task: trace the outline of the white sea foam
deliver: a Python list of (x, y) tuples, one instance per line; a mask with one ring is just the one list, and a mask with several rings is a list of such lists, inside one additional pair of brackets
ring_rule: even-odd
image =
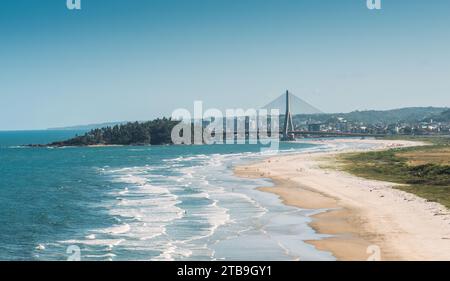
[(117, 256), (118, 255), (116, 255), (112, 253), (105, 253), (107, 254), (95, 255), (89, 255), (89, 254), (84, 256), (84, 257), (89, 258), (113, 258)]
[(129, 191), (127, 187), (125, 188), (124, 189), (124, 190), (119, 192), (119, 195), (123, 195), (128, 193)]
[[(112, 200), (103, 204), (110, 214), (117, 221), (116, 225), (92, 230), (83, 239), (63, 241), (64, 243), (83, 244), (91, 246), (106, 246), (112, 254), (117, 254), (116, 249), (133, 251), (140, 250), (150, 252), (148, 259), (161, 260), (198, 259), (220, 259), (214, 246), (225, 240), (243, 236), (256, 231), (269, 232), (261, 226), (270, 221), (268, 205), (255, 198), (257, 181), (237, 179), (233, 176), (232, 170), (228, 168), (242, 158), (249, 159), (260, 157), (260, 153), (233, 153), (232, 154), (192, 155), (163, 160), (159, 163), (135, 167), (116, 168), (112, 167), (104, 167), (101, 173), (111, 180), (113, 188), (110, 192)], [(286, 250), (282, 250), (285, 255), (295, 256)], [(91, 258), (95, 258), (97, 254), (88, 252)], [(102, 256), (103, 252), (97, 256), (111, 258), (115, 256)], [(276, 244), (281, 248), (286, 246)], [(160, 252), (155, 256), (155, 251)]]
[(98, 239), (90, 240), (92, 239), (84, 240), (79, 240), (71, 239), (73, 240), (68, 240), (60, 241), (60, 243), (69, 245), (73, 245), (82, 244), (92, 246), (103, 246), (112, 247), (120, 245), (120, 244), (126, 240), (122, 239)]
[(104, 229), (98, 232), (100, 233), (113, 234), (123, 234), (129, 232), (131, 228), (129, 224), (125, 224), (121, 225), (117, 225), (109, 228)]

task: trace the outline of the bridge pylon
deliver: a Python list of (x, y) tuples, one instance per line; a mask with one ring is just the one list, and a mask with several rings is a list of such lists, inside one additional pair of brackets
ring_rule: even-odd
[(294, 131), (294, 127), (293, 123), (292, 116), (290, 108), (290, 94), (288, 90), (286, 92), (286, 110), (284, 123), (283, 134), (282, 140), (292, 140), (294, 139), (294, 135), (289, 133)]

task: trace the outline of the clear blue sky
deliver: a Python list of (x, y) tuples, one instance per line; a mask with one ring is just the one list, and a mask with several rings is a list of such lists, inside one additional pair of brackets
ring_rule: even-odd
[(240, 107), (246, 108), (262, 106), (288, 89), (325, 112), (344, 112), (360, 109), (384, 109), (411, 106), (450, 106), (450, 0), (383, 0), (383, 11), (370, 11), (363, 0), (82, 0), (82, 11), (68, 11), (63, 0), (42, 1), (32, 0), (2, 0), (0, 6), (0, 130), (19, 129), (32, 129), (121, 120), (145, 120), (164, 115), (169, 116), (174, 108), (191, 107), (194, 100), (203, 100), (207, 107), (231, 108)]

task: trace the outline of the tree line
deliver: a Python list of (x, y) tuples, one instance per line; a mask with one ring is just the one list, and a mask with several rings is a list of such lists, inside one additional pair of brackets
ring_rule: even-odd
[(145, 122), (131, 122), (124, 124), (95, 129), (92, 130), (83, 135), (64, 141), (51, 143), (49, 146), (78, 146), (101, 145), (156, 145), (171, 144), (171, 132), (173, 128), (180, 121), (175, 121), (166, 118), (158, 119)]

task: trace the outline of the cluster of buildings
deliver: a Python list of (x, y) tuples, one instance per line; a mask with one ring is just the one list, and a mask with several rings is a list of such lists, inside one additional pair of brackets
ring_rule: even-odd
[(375, 134), (394, 135), (398, 134), (409, 135), (424, 135), (441, 134), (446, 135), (450, 134), (450, 122), (435, 122), (432, 120), (420, 122), (399, 122), (391, 124), (385, 123), (366, 124), (362, 122), (349, 121), (342, 117), (338, 117), (327, 121), (319, 121), (311, 120), (296, 122), (295, 126), (295, 130), (301, 131), (316, 132), (344, 133), (365, 134)]

